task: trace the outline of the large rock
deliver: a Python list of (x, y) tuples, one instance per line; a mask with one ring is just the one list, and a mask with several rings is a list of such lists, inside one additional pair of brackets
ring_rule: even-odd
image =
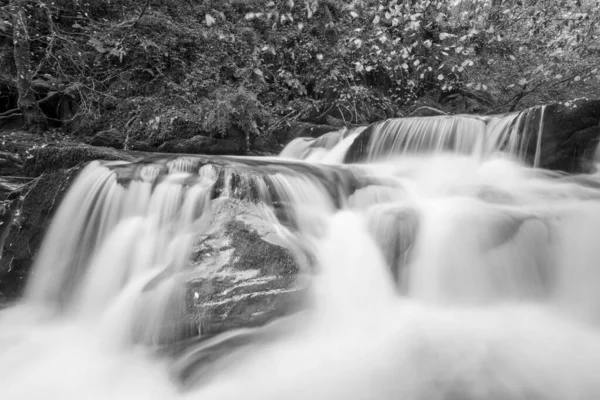
[(289, 242), (276, 230), (278, 226), (276, 218), (270, 210), (254, 203), (230, 198), (213, 200), (214, 212), (209, 231), (198, 240), (193, 251), (192, 262), (193, 273), (188, 285), (188, 302), (191, 311), (198, 322), (201, 335), (209, 335), (237, 328), (259, 326), (277, 317), (291, 313), (299, 308), (306, 286), (306, 275), (302, 273), (300, 266)]
[(600, 100), (581, 99), (570, 102), (550, 105), (546, 107), (544, 115), (544, 126), (540, 161), (543, 168), (568, 172), (587, 172), (593, 169), (594, 154), (600, 138)]
[(76, 144), (78, 145), (55, 145), (37, 148), (31, 151), (31, 155), (24, 164), (23, 171), (27, 176), (37, 176), (54, 171), (81, 167), (87, 163), (94, 160), (129, 161), (135, 160), (136, 156), (125, 152), (116, 150), (111, 148), (89, 146), (91, 145)]
[(26, 150), (20, 149), (18, 143), (11, 147), (11, 142), (5, 145), (14, 152), (9, 159), (13, 161), (10, 165), (10, 171), (19, 178), (18, 182), (4, 177), (0, 182), (0, 245), (0, 301), (14, 299), (21, 293), (37, 252), (53, 216), (71, 182), (83, 166), (89, 162), (97, 159), (110, 160), (134, 160), (134, 155), (112, 149), (76, 144), (58, 144), (46, 146), (36, 145)]
[(4, 238), (0, 256), (0, 297), (9, 300), (18, 296), (23, 288), (35, 255), (41, 244), (44, 235), (50, 223), (51, 218), (74, 175), (73, 171), (66, 171), (62, 170), (49, 173), (37, 178), (26, 185), (20, 192), (18, 197), (5, 201), (3, 230), (1, 234)]

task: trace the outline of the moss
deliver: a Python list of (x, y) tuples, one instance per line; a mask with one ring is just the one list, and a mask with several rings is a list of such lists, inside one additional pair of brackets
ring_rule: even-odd
[(298, 267), (291, 253), (286, 249), (280, 246), (265, 241), (252, 227), (241, 221), (235, 220), (230, 220), (225, 227), (228, 236), (232, 237), (232, 243), (235, 243), (233, 258), (233, 268), (241, 270), (249, 269), (260, 270), (265, 275), (277, 275), (286, 276), (291, 275), (295, 276), (298, 272)]
[(128, 153), (108, 148), (96, 147), (85, 145), (74, 145), (65, 147), (51, 146), (40, 148), (33, 150), (32, 155), (24, 164), (24, 173), (30, 176), (37, 176), (46, 173), (63, 169), (68, 169), (76, 167), (80, 167), (89, 162), (95, 160), (124, 160), (131, 161), (136, 158)]

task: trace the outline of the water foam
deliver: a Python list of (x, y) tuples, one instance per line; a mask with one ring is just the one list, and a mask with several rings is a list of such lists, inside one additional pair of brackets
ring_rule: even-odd
[[(60, 207), (40, 253), (24, 302), (0, 312), (0, 385), (6, 399), (62, 398), (227, 399), (306, 399), (587, 399), (600, 397), (600, 384), (595, 375), (600, 366), (600, 299), (594, 285), (600, 275), (598, 241), (600, 237), (600, 176), (568, 177), (527, 167), (510, 157), (440, 154), (427, 156), (408, 155), (365, 165), (333, 165), (245, 158), (207, 159), (188, 157), (131, 164), (93, 162), (81, 174)], [(215, 338), (189, 340), (188, 325), (177, 325), (185, 312), (183, 295), (191, 242), (210, 227), (215, 198), (246, 198), (282, 212), (265, 223), (276, 224), (295, 243), (313, 254), (316, 274), (309, 291), (310, 308), (262, 327), (229, 332)]]

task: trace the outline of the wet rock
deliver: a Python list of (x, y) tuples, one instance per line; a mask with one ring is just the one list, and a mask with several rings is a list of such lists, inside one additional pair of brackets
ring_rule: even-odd
[(306, 285), (301, 282), (304, 276), (296, 259), (280, 233), (276, 231), (276, 220), (273, 214), (267, 209), (255, 204), (235, 199), (223, 199), (214, 201), (215, 213), (208, 232), (197, 243), (192, 257), (194, 272), (188, 284), (188, 294), (191, 310), (198, 320), (201, 335), (213, 334), (238, 328), (260, 326), (273, 319), (293, 312), (299, 308)]
[(0, 297), (7, 299), (14, 299), (21, 293), (37, 252), (54, 213), (71, 182), (83, 166), (93, 160), (133, 160), (135, 156), (107, 148), (102, 148), (85, 145), (57, 144), (44, 147), (36, 146), (22, 152), (26, 156), (23, 164), (13, 163), (14, 167), (21, 167), (13, 171), (18, 177), (11, 180), (5, 177), (0, 185), (7, 190), (0, 189), (0, 199), (3, 203), (4, 210), (2, 220), (6, 219), (1, 233), (3, 246), (0, 256)]
[(19, 295), (23, 288), (35, 255), (40, 246), (44, 235), (50, 223), (51, 218), (74, 175), (73, 171), (56, 171), (44, 175), (30, 182), (18, 198), (7, 204), (6, 217), (11, 219), (6, 222), (8, 230), (3, 232), (4, 240), (0, 262), (0, 293), (6, 298), (13, 298)]
[(29, 176), (38, 176), (44, 173), (76, 167), (80, 167), (89, 162), (95, 160), (115, 160), (132, 161), (137, 157), (128, 153), (109, 148), (103, 148), (86, 145), (57, 145), (53, 146), (42, 147), (32, 150), (30, 158), (25, 161), (23, 168), (23, 172)]
[(549, 105), (545, 111), (540, 162), (542, 168), (574, 173), (588, 172), (594, 169), (593, 161), (595, 151), (600, 140), (600, 100), (581, 99), (565, 103)]

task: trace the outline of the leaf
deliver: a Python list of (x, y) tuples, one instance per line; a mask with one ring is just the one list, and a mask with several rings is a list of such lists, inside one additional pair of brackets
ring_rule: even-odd
[(577, 82), (581, 80), (581, 77), (580, 76), (576, 76), (574, 79), (575, 82)]
[(356, 62), (355, 67), (356, 72), (362, 72), (364, 68), (362, 64), (360, 62)]
[(0, 21), (0, 31), (5, 32), (7, 32), (8, 28), (12, 25), (11, 24), (9, 21), (1, 20)]
[(518, 81), (519, 85), (524, 86), (528, 83), (527, 79), (523, 78), (522, 79)]
[(380, 22), (380, 18), (377, 14), (377, 17), (376, 15), (372, 23), (375, 25), (376, 25)]
[(205, 22), (208, 27), (212, 26), (216, 22), (215, 18), (210, 15), (211, 14), (207, 14), (209, 13), (205, 14)]
[(83, 28), (80, 24), (76, 23), (75, 22), (72, 26), (72, 28), (78, 29), (82, 29)]
[(355, 12), (353, 11), (351, 11), (350, 14), (352, 18), (358, 18), (359, 15)]

